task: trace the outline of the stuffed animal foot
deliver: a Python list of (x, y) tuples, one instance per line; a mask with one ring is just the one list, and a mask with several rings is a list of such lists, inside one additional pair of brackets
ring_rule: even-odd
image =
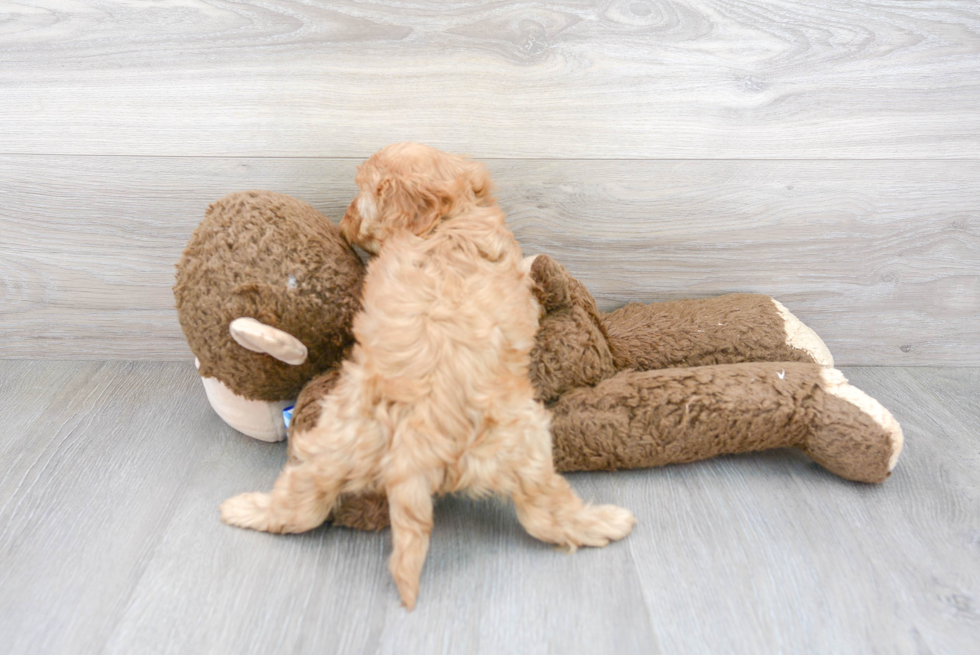
[(850, 384), (839, 370), (825, 369), (820, 372), (823, 395), (815, 400), (812, 418), (812, 431), (802, 448), (812, 459), (836, 475), (852, 480), (872, 483), (881, 482), (889, 476), (897, 463), (904, 441), (901, 427), (891, 414), (876, 400)]
[(781, 303), (767, 296), (760, 296), (768, 299), (773, 305), (783, 324), (783, 328), (786, 335), (785, 345), (795, 351), (801, 351), (810, 357), (814, 363), (828, 367), (833, 367), (834, 363), (831, 352), (824, 342), (815, 331), (801, 321)]
[(748, 363), (640, 372), (626, 371), (593, 387), (568, 392), (552, 407), (555, 465), (559, 471), (628, 469), (696, 461), (720, 455), (796, 446), (830, 471), (849, 480), (872, 483), (885, 480), (895, 465), (902, 446), (902, 432), (892, 415), (876, 401), (849, 384), (840, 372), (814, 364), (788, 363)]

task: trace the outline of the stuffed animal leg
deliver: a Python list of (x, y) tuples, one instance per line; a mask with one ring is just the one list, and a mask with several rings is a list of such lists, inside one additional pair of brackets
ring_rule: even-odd
[(570, 391), (551, 407), (555, 467), (563, 471), (638, 468), (696, 461), (720, 455), (796, 446), (822, 466), (842, 478), (867, 483), (883, 482), (894, 468), (903, 444), (902, 428), (882, 405), (848, 383), (839, 370), (810, 364), (786, 363), (750, 363), (645, 371), (625, 371), (592, 387)]
[(529, 259), (528, 267), (535, 284), (535, 292), (544, 311), (532, 353), (531, 376), (541, 401), (551, 404), (567, 392), (585, 386), (591, 386), (624, 370), (645, 370), (761, 361), (778, 362), (800, 362), (832, 366), (833, 360), (827, 347), (817, 334), (798, 319), (780, 303), (765, 295), (740, 293), (711, 298), (642, 304), (632, 303), (610, 313), (600, 313), (593, 297), (584, 286), (548, 255), (539, 255)]
[(714, 455), (796, 445), (829, 470), (848, 479), (866, 482), (882, 482), (895, 464), (901, 448), (901, 429), (888, 412), (876, 401), (849, 384), (832, 366), (832, 357), (821, 339), (777, 301), (760, 294), (733, 294), (709, 299), (628, 305), (610, 314), (600, 314), (590, 293), (551, 258), (541, 254), (530, 267), (545, 309), (530, 372), (542, 399), (552, 408), (556, 465), (563, 470), (636, 468), (703, 459)]
[(820, 337), (775, 299), (761, 294), (735, 293), (712, 298), (681, 300), (648, 304), (632, 303), (601, 317), (618, 369), (646, 370), (756, 361), (794, 361), (833, 366), (831, 353)]

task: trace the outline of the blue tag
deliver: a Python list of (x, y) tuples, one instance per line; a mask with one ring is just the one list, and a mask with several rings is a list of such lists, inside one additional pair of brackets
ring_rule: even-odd
[(283, 418), (286, 428), (288, 429), (293, 416), (293, 411), (296, 405), (290, 405), (282, 410), (283, 412)]

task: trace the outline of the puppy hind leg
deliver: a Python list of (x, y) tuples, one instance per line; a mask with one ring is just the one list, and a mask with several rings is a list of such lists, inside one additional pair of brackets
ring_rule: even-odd
[(423, 475), (416, 475), (398, 483), (387, 487), (393, 542), (393, 552), (389, 563), (389, 567), (404, 606), (410, 611), (414, 608), (418, 593), (421, 573), (428, 549), (433, 522), (433, 511), (432, 488), (428, 479)]
[(629, 534), (635, 524), (635, 518), (629, 510), (611, 505), (591, 506), (584, 504), (564, 478), (554, 471), (548, 415), (540, 405), (535, 403), (517, 428), (522, 434), (512, 436), (522, 445), (523, 457), (516, 459), (510, 474), (510, 491), (517, 510), (518, 519), (529, 534), (543, 541), (558, 544), (573, 551), (580, 546), (602, 547)]
[(286, 464), (270, 493), (244, 493), (227, 500), (219, 506), (223, 522), (234, 526), (275, 533), (299, 533), (315, 528), (325, 521), (334, 505), (345, 479), (343, 472), (318, 460), (310, 460), (297, 464)]
[(630, 533), (636, 521), (630, 510), (612, 505), (593, 506), (584, 504), (565, 479), (552, 470), (519, 471), (521, 478), (512, 496), (517, 510), (518, 519), (529, 534), (540, 540), (561, 545), (573, 551), (580, 546), (603, 547), (611, 541), (622, 539)]

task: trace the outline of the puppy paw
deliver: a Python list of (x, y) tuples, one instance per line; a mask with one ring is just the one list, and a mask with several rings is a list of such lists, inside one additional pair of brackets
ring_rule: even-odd
[(244, 493), (229, 499), (222, 503), (219, 507), (222, 521), (233, 526), (261, 531), (275, 531), (270, 524), (271, 515), (270, 511), (271, 507), (270, 495), (266, 493)]
[(625, 537), (629, 534), (636, 523), (633, 513), (627, 509), (611, 505), (588, 506), (581, 511), (574, 535), (570, 534), (572, 545), (577, 546), (604, 547), (611, 541), (616, 541)]

